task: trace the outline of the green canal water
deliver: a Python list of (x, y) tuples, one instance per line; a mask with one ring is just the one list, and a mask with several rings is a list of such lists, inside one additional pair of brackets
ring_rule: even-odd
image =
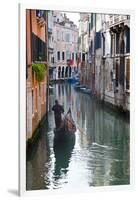
[[(50, 95), (49, 102), (49, 108), (48, 119), (41, 127), (39, 139), (31, 150), (27, 155), (26, 168), (26, 189), (31, 190), (48, 189), (46, 190), (61, 189), (82, 188), (82, 190), (87, 187), (94, 186), (126, 185), (130, 184), (130, 167), (129, 163), (130, 143), (129, 131), (130, 133), (129, 121), (124, 115), (99, 103), (88, 95), (77, 92), (73, 89), (72, 85), (63, 83), (65, 84), (55, 84), (53, 91)], [(64, 107), (65, 112), (68, 111), (69, 106), (71, 107), (73, 118), (78, 128), (75, 134), (75, 139), (73, 142), (59, 145), (58, 148), (54, 148), (54, 142), (53, 144), (54, 135), (53, 130), (55, 126), (53, 113), (51, 109), (54, 103), (55, 99), (59, 99), (59, 101)]]

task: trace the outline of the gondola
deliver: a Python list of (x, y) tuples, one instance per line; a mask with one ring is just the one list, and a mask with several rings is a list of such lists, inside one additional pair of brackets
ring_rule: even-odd
[(74, 121), (72, 117), (71, 109), (69, 108), (68, 112), (67, 113), (63, 118), (61, 122), (61, 123), (60, 127), (56, 129), (55, 127), (54, 131), (54, 140), (59, 141), (65, 141), (74, 140), (76, 130), (76, 126)]

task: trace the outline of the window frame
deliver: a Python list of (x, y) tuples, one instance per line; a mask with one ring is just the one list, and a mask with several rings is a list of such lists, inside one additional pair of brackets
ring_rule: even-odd
[(57, 60), (60, 61), (60, 51), (57, 51)]
[[(125, 80), (124, 86), (125, 84), (125, 90), (126, 92), (130, 92), (130, 57), (126, 57), (125, 60), (125, 79), (124, 82)], [(126, 82), (127, 76), (127, 70), (128, 72), (127, 67), (127, 62), (129, 59), (129, 88), (126, 88), (127, 84)]]

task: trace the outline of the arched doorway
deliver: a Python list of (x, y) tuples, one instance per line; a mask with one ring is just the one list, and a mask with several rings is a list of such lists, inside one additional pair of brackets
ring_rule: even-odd
[(66, 66), (65, 73), (65, 77), (68, 77), (68, 66)]
[(70, 66), (69, 69), (69, 77), (71, 77), (72, 70)]
[(64, 65), (62, 68), (62, 78), (64, 78)]
[(61, 67), (59, 65), (58, 70), (58, 78), (61, 78)]

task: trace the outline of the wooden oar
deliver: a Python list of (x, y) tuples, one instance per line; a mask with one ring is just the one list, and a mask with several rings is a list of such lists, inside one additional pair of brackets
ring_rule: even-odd
[(83, 132), (77, 125), (78, 130), (82, 133), (84, 134), (84, 130)]

